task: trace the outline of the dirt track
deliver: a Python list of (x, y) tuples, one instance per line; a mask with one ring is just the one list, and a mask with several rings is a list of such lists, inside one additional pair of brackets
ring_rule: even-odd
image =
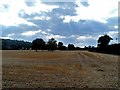
[(80, 88), (117, 88), (118, 78), (118, 57), (119, 56), (96, 53), (85, 51), (69, 51), (71, 52), (63, 51), (57, 51), (53, 52), (43, 51), (36, 52), (32, 51), (24, 51), (21, 50), (17, 51), (3, 51), (3, 87), (6, 88), (10, 88), (14, 87), (21, 88), (37, 88), (39, 87), (44, 88), (48, 87), (57, 88), (71, 87)]

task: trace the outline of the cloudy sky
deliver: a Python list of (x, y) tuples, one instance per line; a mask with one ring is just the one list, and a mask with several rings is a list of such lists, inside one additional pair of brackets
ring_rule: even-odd
[(118, 36), (118, 3), (120, 0), (66, 0), (16, 0), (0, 0), (0, 34), (1, 34), (0, 38), (21, 40), (30, 41), (34, 40), (36, 38), (42, 38), (46, 41), (51, 38), (53, 37), (54, 38), (58, 41), (62, 41), (66, 46), (70, 43), (76, 44), (74, 45), (76, 46), (80, 46), (80, 47), (92, 45), (95, 46), (97, 45), (97, 40), (101, 35), (108, 34), (115, 40), (111, 41), (111, 44), (117, 42), (116, 39)]

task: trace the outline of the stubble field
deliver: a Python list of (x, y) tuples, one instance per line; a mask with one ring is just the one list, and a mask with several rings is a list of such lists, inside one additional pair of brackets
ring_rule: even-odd
[(53, 52), (45, 51), (40, 51), (36, 52), (32, 50), (3, 50), (2, 55), (2, 78), (3, 80), (2, 84), (3, 88), (64, 88), (68, 87), (73, 88), (117, 88), (118, 86), (118, 56), (114, 55), (103, 54), (85, 51), (57, 51)]

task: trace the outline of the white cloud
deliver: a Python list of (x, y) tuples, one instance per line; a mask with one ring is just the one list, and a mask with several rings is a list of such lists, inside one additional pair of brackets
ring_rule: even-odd
[(118, 29), (118, 26), (116, 25), (113, 27), (116, 29)]
[(51, 32), (51, 29), (46, 30), (49, 32)]
[(0, 16), (1, 18), (0, 23), (1, 25), (10, 26), (18, 26), (20, 24), (26, 24), (32, 26), (36, 26), (34, 23), (30, 22), (29, 22), (26, 20), (22, 18), (20, 18), (16, 16), (15, 17), (11, 16), (10, 15), (6, 13), (6, 14), (1, 13)]
[(60, 17), (65, 20), (63, 20), (64, 23), (68, 23), (72, 21), (77, 22), (79, 21), (78, 17), (77, 19), (76, 16), (62, 16)]
[[(76, 2), (77, 0), (41, 0), (41, 2)], [(89, 0), (79, 0), (79, 1), (83, 2), (87, 2)]]
[(114, 38), (115, 36), (117, 39), (118, 35), (118, 31), (110, 31), (108, 32), (107, 32), (109, 36), (110, 36)]
[[(83, 36), (77, 36), (76, 45), (79, 46), (83, 47), (86, 46), (93, 45), (92, 43), (93, 41), (97, 42), (98, 37), (99, 38), (97, 35), (85, 35)], [(98, 43), (94, 43), (94, 46), (96, 44)], [(91, 45), (90, 43), (91, 41)]]
[(0, 37), (2, 39), (9, 39), (13, 40), (13, 38), (9, 37)]
[(108, 34), (109, 36), (113, 38), (113, 40), (109, 43), (111, 44), (118, 43), (118, 31), (109, 31)]
[[(16, 0), (18, 1), (14, 0), (7, 0), (9, 1), (5, 0), (1, 0), (0, 2), (0, 6), (4, 7), (2, 6), (7, 5), (8, 5), (8, 6), (7, 10), (8, 8), (7, 12), (5, 8), (2, 8), (0, 11), (0, 16), (1, 18), (0, 23), (1, 25), (10, 26), (16, 26), (20, 24), (24, 24), (36, 26), (34, 23), (30, 22), (28, 22), (28, 21), (24, 19), (19, 17), (18, 14), (23, 7), (26, 7), (23, 0)], [(17, 4), (18, 3), (20, 4)]]
[(55, 8), (59, 8), (59, 6), (55, 5), (48, 5), (44, 4), (39, 0), (35, 0), (35, 5), (30, 7), (28, 6), (27, 5), (24, 9), (25, 13), (29, 14), (30, 15), (34, 13), (41, 13), (42, 11), (45, 12), (49, 12)]
[(14, 35), (16, 34), (12, 33), (7, 35), (9, 37), (15, 36)]
[[(98, 35), (72, 35), (68, 37), (65, 37), (65, 40), (70, 40), (66, 42), (68, 43), (65, 45), (69, 45), (67, 44), (72, 43), (76, 46), (82, 47), (91, 45), (92, 46), (96, 46), (97, 44)], [(64, 42), (64, 39), (63, 40)], [(93, 42), (95, 43), (92, 43)]]
[(21, 35), (23, 36), (30, 37), (35, 35), (39, 33), (40, 33), (41, 36), (46, 40), (51, 39), (49, 38), (54, 38), (58, 40), (60, 39), (67, 38), (64, 36), (53, 34), (52, 34), (43, 30), (37, 30), (35, 31), (27, 31), (22, 33)]
[(50, 34), (44, 31), (40, 32), (45, 35), (49, 35)]
[(47, 36), (46, 35), (47, 39), (53, 38), (57, 39), (61, 39), (65, 38), (65, 36), (57, 35), (55, 35), (51, 34)]
[(43, 30), (40, 30), (36, 31), (27, 31), (22, 33), (21, 35), (24, 36), (29, 36), (27, 37), (32, 36), (36, 34), (41, 32)]
[[(24, 24), (36, 26), (34, 23), (30, 22), (29, 22), (23, 18), (19, 17), (19, 13), (21, 13), (23, 16), (25, 12), (26, 14), (29, 14), (30, 15), (34, 13), (41, 13), (39, 12), (43, 11), (47, 12), (50, 11), (55, 8), (58, 8), (58, 6), (53, 5), (49, 5), (43, 4), (38, 0), (36, 0), (36, 1), (35, 5), (30, 7), (25, 4), (25, 0), (0, 0), (0, 16), (1, 20), (0, 21), (0, 25), (11, 26), (16, 26), (20, 24)], [(6, 5), (9, 7), (5, 8), (5, 6)], [(49, 19), (48, 17), (47, 20)], [(22, 13), (22, 12), (24, 12), (24, 13)]]
[(45, 16), (41, 16), (39, 17), (37, 16), (32, 19), (39, 20), (50, 20), (52, 18)]
[(71, 16), (67, 15), (69, 16), (64, 16), (64, 18), (63, 22), (67, 23), (71, 21), (79, 22), (77, 21), (82, 20), (92, 20), (99, 21), (103, 23), (107, 23), (107, 21), (105, 21), (109, 18), (113, 17), (117, 17), (118, 15), (118, 1), (120, 1), (120, 0), (103, 0), (105, 1), (101, 0), (88, 0), (89, 7), (88, 5), (87, 7), (82, 5), (79, 0), (77, 0), (76, 3), (78, 6), (76, 9), (76, 12), (77, 16)]
[(118, 25), (109, 25), (108, 23), (110, 29), (111, 28), (113, 30), (118, 30)]
[[(76, 45), (82, 47), (82, 48), (86, 46), (97, 46), (97, 39), (100, 38), (96, 35), (85, 35), (81, 36), (77, 36)], [(93, 42), (94, 42), (94, 43), (93, 44)]]
[(95, 35), (94, 37), (89, 35), (90, 36), (79, 36), (78, 35), (77, 40), (85, 41), (91, 39), (96, 40), (96, 39)]

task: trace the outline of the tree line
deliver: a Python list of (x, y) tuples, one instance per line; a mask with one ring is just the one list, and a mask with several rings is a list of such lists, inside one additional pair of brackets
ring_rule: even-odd
[(4, 39), (0, 39), (0, 45), (1, 43), (0, 47), (1, 45), (0, 49), (3, 50), (17, 50), (21, 49), (26, 50), (30, 49), (32, 47), (32, 43), (30, 42), (20, 41), (16, 40)]
[(98, 43), (98, 44), (96, 48), (90, 48), (89, 51), (98, 52), (102, 53), (106, 53), (113, 54), (120, 55), (120, 43), (113, 44), (109, 45), (109, 43), (112, 39), (113, 40), (109, 35), (106, 34), (104, 35), (100, 37), (99, 36)]
[(110, 45), (109, 44), (110, 41), (113, 40), (110, 36), (106, 34), (107, 35), (100, 36), (97, 41), (98, 43), (97, 42), (97, 47), (91, 46), (86, 47), (86, 45), (84, 48), (76, 47), (75, 48), (74, 44), (68, 44), (68, 46), (66, 46), (62, 43), (64, 42), (56, 42), (58, 41), (53, 38), (49, 39), (46, 43), (42, 38), (37, 38), (35, 39), (31, 42), (20, 41), (16, 40), (4, 39), (0, 39), (0, 42), (2, 42), (2, 45), (0, 45), (1, 46), (3, 47), (0, 47), (1, 50), (18, 50), (22, 49), (23, 50), (27, 50), (31, 49), (36, 51), (37, 52), (39, 50), (46, 50), (50, 51), (59, 50), (87, 50), (95, 52), (108, 53), (116, 54), (120, 54), (120, 43), (118, 43)]
[(56, 40), (53, 38), (49, 39), (48, 42), (46, 42), (41, 38), (37, 38), (31, 42), (21, 41), (17, 40), (5, 39), (0, 39), (0, 43), (1, 45), (0, 50), (29, 50), (29, 49), (37, 51), (40, 50), (46, 50), (50, 51), (59, 50), (89, 50), (87, 49), (90, 48), (85, 46), (84, 48), (76, 47), (75, 48), (74, 44), (68, 44), (68, 46), (66, 46), (62, 43), (64, 42), (58, 42), (57, 44), (57, 40)]
[(79, 47), (75, 47), (74, 44), (68, 44), (67, 48), (63, 43), (64, 42), (58, 42), (57, 44), (57, 40), (56, 40), (53, 38), (49, 39), (48, 42), (45, 42), (42, 38), (38, 38), (32, 41), (32, 49), (36, 50), (37, 53), (37, 50), (46, 50), (50, 51), (59, 50), (78, 50), (82, 49)]

